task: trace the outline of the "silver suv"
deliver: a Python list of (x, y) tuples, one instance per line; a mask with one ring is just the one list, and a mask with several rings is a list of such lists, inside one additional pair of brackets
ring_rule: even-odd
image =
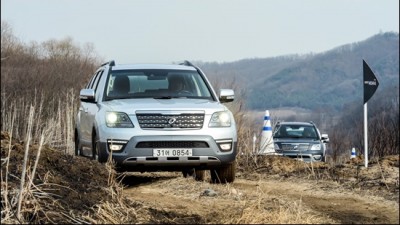
[(230, 89), (221, 89), (217, 95), (207, 78), (201, 70), (187, 61), (178, 65), (145, 64), (131, 65), (116, 65), (113, 60), (102, 65), (95, 73), (85, 88), (80, 91), (80, 107), (76, 118), (75, 141), (75, 154), (89, 156), (101, 162), (106, 162), (110, 154), (115, 162), (118, 170), (127, 171), (181, 171), (185, 177), (192, 176), (197, 180), (204, 180), (206, 170), (210, 170), (212, 182), (233, 182), (235, 178), (235, 161), (237, 153), (237, 135), (234, 117), (227, 107), (221, 103), (234, 101), (234, 91)]
[(328, 134), (320, 134), (320, 132), (316, 126), (313, 122), (278, 122), (275, 127), (273, 134), (274, 147), (276, 153), (293, 158), (296, 158), (305, 161), (325, 161), (326, 157), (326, 145), (329, 141)]

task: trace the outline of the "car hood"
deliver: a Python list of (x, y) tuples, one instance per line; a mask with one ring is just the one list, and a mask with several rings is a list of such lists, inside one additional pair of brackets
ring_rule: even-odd
[(169, 99), (139, 98), (141, 99), (117, 99), (105, 102), (101, 104), (107, 111), (111, 111), (124, 112), (130, 114), (135, 114), (139, 111), (203, 111), (207, 114), (211, 114), (216, 111), (223, 111), (228, 109), (224, 105), (218, 102), (204, 99), (175, 98)]

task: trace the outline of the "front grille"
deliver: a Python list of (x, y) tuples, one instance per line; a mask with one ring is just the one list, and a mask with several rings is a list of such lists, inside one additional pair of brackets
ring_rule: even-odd
[(149, 129), (154, 128), (194, 128), (201, 129), (203, 125), (204, 121), (204, 114), (181, 114), (173, 115), (153, 114), (137, 114), (137, 117), (140, 127)]
[(208, 148), (209, 146), (207, 142), (201, 141), (143, 141), (145, 142), (141, 142), (137, 143), (136, 148)]
[(300, 143), (298, 144), (282, 144), (282, 150), (301, 151), (305, 151), (309, 149), (309, 144), (307, 143)]

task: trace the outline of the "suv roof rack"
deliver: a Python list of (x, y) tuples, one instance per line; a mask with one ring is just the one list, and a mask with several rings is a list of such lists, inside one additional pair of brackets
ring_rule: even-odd
[(195, 67), (190, 61), (186, 60), (183, 61), (185, 62), (178, 64), (181, 65), (191, 66)]
[(101, 65), (102, 66), (104, 66), (108, 64), (112, 67), (113, 66), (115, 66), (115, 61), (113, 60), (106, 62)]

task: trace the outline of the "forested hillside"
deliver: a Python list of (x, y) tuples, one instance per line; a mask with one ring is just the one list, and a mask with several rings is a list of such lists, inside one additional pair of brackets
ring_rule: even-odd
[(317, 54), (299, 55), (292, 55), (261, 59), (248, 59), (227, 63), (197, 63), (210, 78), (216, 80), (229, 77), (246, 90), (246, 106), (251, 109), (259, 109), (283, 107), (300, 107), (313, 110), (336, 111), (342, 111), (345, 104), (354, 101), (359, 101), (362, 105), (363, 88), (362, 83), (363, 79), (362, 60), (367, 62), (379, 80), (380, 85), (376, 94), (377, 98), (386, 89), (398, 90), (399, 78), (399, 33), (380, 33), (365, 40), (337, 47), (329, 51)]

